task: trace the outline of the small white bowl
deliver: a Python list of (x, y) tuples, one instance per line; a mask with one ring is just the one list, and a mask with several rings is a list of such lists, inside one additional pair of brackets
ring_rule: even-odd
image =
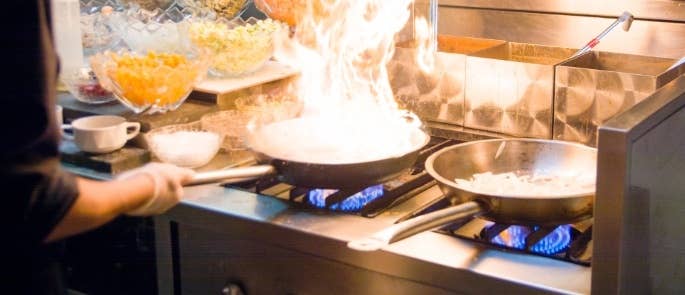
[(146, 141), (150, 150), (160, 161), (176, 165), (180, 167), (195, 168), (203, 166), (207, 164), (212, 160), (219, 150), (223, 137), (222, 135), (214, 132), (203, 130), (199, 121), (186, 124), (171, 125), (154, 129), (145, 135)]

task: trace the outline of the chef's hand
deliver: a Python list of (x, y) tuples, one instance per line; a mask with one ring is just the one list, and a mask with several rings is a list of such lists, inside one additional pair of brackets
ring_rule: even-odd
[(150, 178), (154, 184), (154, 188), (153, 193), (148, 200), (138, 207), (126, 212), (127, 215), (136, 216), (146, 216), (155, 215), (163, 213), (178, 203), (181, 199), (183, 195), (183, 184), (189, 182), (193, 177), (195, 173), (193, 170), (178, 167), (170, 164), (154, 163), (150, 163), (145, 166), (128, 171), (117, 177), (118, 181), (140, 176), (145, 176)]

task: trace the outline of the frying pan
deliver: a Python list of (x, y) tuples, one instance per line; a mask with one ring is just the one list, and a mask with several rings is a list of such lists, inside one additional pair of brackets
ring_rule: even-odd
[(394, 242), (424, 231), (476, 216), (500, 223), (545, 226), (569, 224), (591, 217), (594, 197), (594, 188), (570, 194), (562, 192), (558, 194), (546, 196), (518, 195), (495, 195), (471, 190), (456, 183), (454, 179), (470, 179), (474, 174), (487, 172), (502, 173), (515, 171), (544, 173), (550, 175), (573, 173), (592, 175), (596, 174), (596, 149), (573, 143), (550, 140), (524, 139), (496, 139), (464, 143), (442, 149), (429, 157), (425, 165), (427, 172), (436, 179), (443, 194), (450, 199), (453, 204), (460, 204), (413, 218), (391, 226), (364, 239), (349, 242), (348, 247), (362, 251), (374, 251)]
[(306, 188), (359, 189), (385, 182), (402, 174), (414, 165), (418, 157), (419, 152), (430, 140), (429, 136), (419, 128), (413, 128), (411, 133), (413, 147), (405, 153), (381, 159), (360, 162), (332, 164), (320, 163), (311, 163), (271, 156), (265, 151), (257, 149), (253, 146), (251, 148), (256, 156), (258, 162), (266, 164), (242, 168), (235, 168), (210, 172), (198, 173), (191, 182), (185, 185), (193, 185), (216, 182), (233, 183), (261, 177), (270, 174), (276, 173), (280, 181), (293, 185)]

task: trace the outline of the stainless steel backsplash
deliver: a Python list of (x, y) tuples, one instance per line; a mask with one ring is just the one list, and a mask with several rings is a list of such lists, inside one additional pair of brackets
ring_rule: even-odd
[[(602, 61), (607, 62), (606, 54), (624, 54), (625, 64), (617, 69), (600, 69), (581, 64), (564, 67), (561, 71), (555, 66), (561, 60), (548, 64), (534, 60), (509, 60), (505, 57), (486, 53), (491, 50), (470, 52), (465, 55), (443, 50), (436, 56), (440, 66), (433, 74), (426, 74), (412, 68), (411, 53), (399, 48), (391, 66), (392, 83), (400, 104), (412, 110), (428, 121), (433, 121), (516, 136), (563, 139), (595, 146), (597, 127), (610, 117), (628, 109), (683, 72), (683, 68), (668, 74), (662, 72), (673, 59), (685, 56), (685, 1), (652, 0), (604, 1), (579, 0), (575, 1), (547, 0), (513, 1), (506, 0), (439, 0), (438, 32), (445, 38), (452, 36), (503, 40), (511, 43), (501, 48), (509, 48), (515, 44), (525, 44), (538, 48), (580, 48), (615, 20), (624, 11), (629, 11), (636, 17), (629, 32), (615, 30), (596, 46), (593, 55), (603, 50)], [(648, 75), (625, 67), (633, 63), (638, 69), (656, 57), (661, 57), (660, 72)], [(430, 0), (418, 0), (413, 8), (415, 16), (429, 16)], [(410, 41), (413, 27), (409, 26), (400, 39)], [(622, 78), (621, 83), (605, 83), (605, 77)], [(576, 115), (573, 111), (589, 102), (591, 106)], [(529, 57), (534, 59), (544, 55), (537, 51)]]
[(533, 0), (525, 1), (503, 0), (440, 0), (439, 19), (439, 32), (443, 34), (498, 39), (516, 42), (573, 48), (580, 48), (607, 26), (624, 11), (629, 11), (636, 17), (629, 32), (617, 31), (611, 33), (595, 48), (598, 50), (670, 58), (679, 58), (685, 55), (685, 1), (655, 0), (608, 0), (604, 1), (584, 0), (569, 1), (555, 0)]

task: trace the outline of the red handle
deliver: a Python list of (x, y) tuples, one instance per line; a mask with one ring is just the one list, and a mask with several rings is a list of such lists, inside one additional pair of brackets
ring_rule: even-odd
[(600, 43), (600, 40), (596, 38), (594, 39), (593, 39), (586, 44), (586, 47), (593, 48), (598, 44)]

